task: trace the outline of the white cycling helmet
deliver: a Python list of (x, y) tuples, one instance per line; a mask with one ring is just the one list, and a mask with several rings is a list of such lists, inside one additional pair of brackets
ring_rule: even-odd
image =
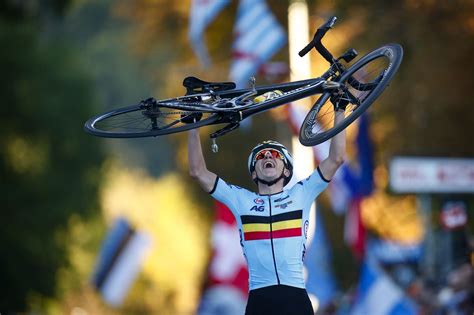
[[(252, 149), (250, 154), (248, 158), (248, 168), (250, 175), (255, 169), (256, 160), (255, 158), (258, 153), (263, 150), (268, 149), (273, 149), (279, 152), (284, 157), (283, 160), (285, 167), (290, 171), (290, 175), (288, 177), (284, 177), (284, 186), (290, 181), (293, 174), (293, 161), (292, 157), (290, 153), (286, 147), (280, 143), (272, 140), (268, 140), (258, 144)], [(255, 181), (259, 180), (257, 178)]]

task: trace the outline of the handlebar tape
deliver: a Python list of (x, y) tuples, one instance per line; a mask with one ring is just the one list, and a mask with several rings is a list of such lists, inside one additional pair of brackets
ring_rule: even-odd
[(333, 57), (322, 44), (321, 41), (322, 38), (330, 28), (332, 28), (336, 21), (338, 17), (333, 16), (324, 24), (318, 28), (313, 38), (310, 43), (306, 46), (298, 53), (301, 58), (308, 53), (314, 46), (320, 54), (327, 60), (330, 62), (332, 62)]

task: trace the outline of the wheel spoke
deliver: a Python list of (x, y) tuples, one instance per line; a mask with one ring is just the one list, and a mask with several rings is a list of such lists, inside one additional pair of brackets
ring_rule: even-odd
[[(327, 140), (348, 126), (368, 108), (382, 92), (391, 80), (398, 69), (402, 58), (402, 50), (400, 46), (396, 45), (388, 45), (375, 50), (354, 63), (342, 76), (338, 82), (346, 84), (339, 95), (335, 92), (328, 92), (321, 96), (311, 111), (305, 119), (300, 132), (300, 140), (303, 145), (316, 145)], [(338, 125), (334, 125), (335, 108), (345, 107), (345, 118)]]
[(101, 120), (95, 123), (94, 128), (100, 130), (109, 132), (122, 133), (147, 132), (157, 130), (162, 130), (179, 127), (188, 124), (183, 119), (197, 113), (203, 114), (202, 118), (206, 118), (210, 116), (210, 113), (204, 113), (193, 111), (177, 109), (165, 108), (140, 109), (126, 113), (117, 114)]

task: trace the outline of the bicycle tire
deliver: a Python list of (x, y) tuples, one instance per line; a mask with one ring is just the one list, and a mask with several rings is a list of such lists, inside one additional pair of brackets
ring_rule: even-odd
[[(403, 50), (401, 46), (397, 44), (388, 44), (370, 52), (361, 58), (348, 68), (336, 82), (343, 84), (351, 94), (357, 93), (361, 104), (354, 104), (352, 100), (340, 98), (339, 101), (350, 102), (346, 107), (346, 116), (342, 122), (334, 127), (334, 105), (332, 101), (330, 92), (323, 93), (318, 99), (306, 116), (300, 128), (299, 139), (300, 143), (306, 146), (313, 146), (324, 142), (333, 137), (346, 128), (368, 109), (373, 102), (378, 98), (393, 78), (397, 71), (401, 63), (403, 56)], [(359, 87), (351, 85), (355, 81), (363, 84)], [(372, 71), (371, 66), (378, 66), (378, 62), (381, 66)], [(373, 88), (367, 88), (373, 86)]]
[(186, 103), (176, 101), (177, 107), (173, 108), (172, 101), (167, 101), (167, 106), (159, 106), (159, 100), (152, 109), (148, 109), (144, 108), (143, 104), (134, 105), (109, 111), (91, 118), (84, 125), (84, 130), (90, 134), (101, 137), (112, 138), (133, 138), (159, 136), (185, 131), (216, 123), (220, 116), (216, 112), (204, 110), (200, 111), (193, 109), (186, 111)]

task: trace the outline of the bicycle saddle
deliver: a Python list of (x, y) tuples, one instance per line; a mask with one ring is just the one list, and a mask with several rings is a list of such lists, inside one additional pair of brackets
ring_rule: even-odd
[(223, 91), (235, 89), (236, 85), (234, 82), (207, 82), (192, 76), (186, 77), (183, 81), (183, 86), (186, 87), (187, 95), (212, 91), (216, 92), (219, 91)]

